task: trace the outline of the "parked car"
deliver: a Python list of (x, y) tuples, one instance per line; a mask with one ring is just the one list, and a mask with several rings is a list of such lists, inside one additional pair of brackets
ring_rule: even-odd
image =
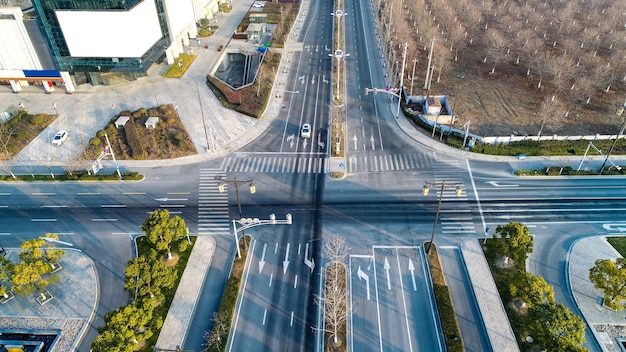
[(310, 124), (303, 124), (301, 129), (301, 133), (300, 134), (301, 138), (311, 138), (311, 128)]
[(52, 144), (55, 145), (59, 146), (63, 144), (68, 137), (68, 132), (63, 130), (61, 131), (59, 131), (53, 138)]

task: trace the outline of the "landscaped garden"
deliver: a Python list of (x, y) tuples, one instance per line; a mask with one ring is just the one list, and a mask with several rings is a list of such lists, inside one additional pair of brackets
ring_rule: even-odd
[[(172, 104), (162, 104), (157, 107), (143, 108), (133, 111), (122, 111), (114, 116), (105, 128), (97, 132), (95, 137), (90, 139), (87, 154), (88, 159), (95, 159), (101, 154), (106, 144), (105, 134), (107, 135), (117, 159), (134, 159), (138, 160), (151, 159), (164, 159), (175, 158), (195, 154), (196, 150), (176, 110)], [(157, 117), (158, 121), (153, 128), (147, 128), (146, 123), (150, 117)], [(122, 127), (116, 127), (115, 122), (122, 116), (130, 117)]]

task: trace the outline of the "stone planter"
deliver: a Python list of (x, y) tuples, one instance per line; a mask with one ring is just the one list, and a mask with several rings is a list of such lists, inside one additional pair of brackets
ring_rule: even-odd
[(43, 305), (53, 299), (53, 297), (50, 292), (46, 291), (43, 292), (37, 296), (37, 300), (40, 305)]
[(8, 291), (4, 296), (0, 296), (0, 303), (3, 304), (7, 303), (15, 297), (13, 293), (10, 291)]

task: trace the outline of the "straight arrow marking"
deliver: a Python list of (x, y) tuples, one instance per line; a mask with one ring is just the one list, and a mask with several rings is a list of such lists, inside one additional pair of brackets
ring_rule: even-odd
[(411, 259), (409, 257), (409, 262), (408, 269), (411, 273), (412, 282), (414, 291), (417, 291), (415, 275), (414, 270), (415, 272), (415, 268), (413, 264)]
[(259, 262), (259, 274), (261, 273), (265, 264), (265, 260), (264, 259), (266, 252), (267, 243), (264, 243), (263, 247), (261, 260)]
[(286, 251), (285, 254), (285, 258), (283, 262), (283, 271), (285, 275), (289, 264), (288, 258), (290, 249), (290, 243), (287, 243)]
[(388, 290), (391, 290), (390, 273), (390, 265), (388, 261), (387, 257), (385, 257), (384, 268), (385, 272), (386, 270), (386, 274)]

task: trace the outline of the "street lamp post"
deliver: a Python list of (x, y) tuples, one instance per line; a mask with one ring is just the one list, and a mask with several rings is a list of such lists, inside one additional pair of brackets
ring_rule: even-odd
[[(250, 193), (252, 194), (256, 193), (256, 188), (252, 179), (244, 180), (240, 180), (236, 178), (230, 179), (226, 179), (216, 175), (215, 179), (219, 181), (218, 186), (218, 191), (221, 193), (225, 192), (225, 184), (233, 184), (235, 187), (236, 197), (238, 209), (239, 217), (240, 221), (243, 217), (242, 214), (242, 210), (239, 192), (239, 184), (242, 183), (248, 184)], [(238, 253), (238, 257), (241, 258), (241, 256), (238, 242), (236, 242), (237, 249)], [(243, 232), (243, 227), (242, 230), (242, 235), (246, 235)], [(235, 232), (235, 236), (237, 236), (236, 231)]]
[[(619, 138), (624, 132), (626, 128), (626, 118), (625, 118), (620, 130), (616, 136), (616, 137), (608, 152), (602, 165), (600, 169), (600, 174), (601, 176), (603, 172), (607, 162)], [(623, 113), (626, 108), (626, 102), (624, 102), (623, 107), (620, 107), (617, 111), (617, 115), (621, 117)]]
[(443, 197), (444, 190), (454, 187), (455, 189), (455, 194), (457, 197), (461, 196), (463, 190), (462, 183), (456, 182), (447, 182), (443, 181), (439, 182), (430, 182), (426, 181), (422, 189), (422, 193), (425, 197), (429, 194), (430, 189), (429, 187), (431, 186), (440, 190), (438, 204), (437, 208), (434, 222), (430, 241), (426, 250), (426, 254), (429, 254), (433, 242), (439, 215)]
[(343, 57), (347, 57), (351, 55), (350, 54), (346, 54), (342, 51), (344, 50), (336, 49), (338, 50), (335, 50), (334, 54), (328, 54), (329, 56), (337, 58), (337, 88), (336, 99), (339, 100), (340, 86), (340, 72), (341, 60)]
[(203, 123), (206, 141), (207, 151), (210, 150), (209, 141), (205, 117), (203, 111), (202, 103), (200, 93), (199, 87), (200, 83), (194, 83), (197, 89), (197, 93), (200, 107), (201, 115)]

